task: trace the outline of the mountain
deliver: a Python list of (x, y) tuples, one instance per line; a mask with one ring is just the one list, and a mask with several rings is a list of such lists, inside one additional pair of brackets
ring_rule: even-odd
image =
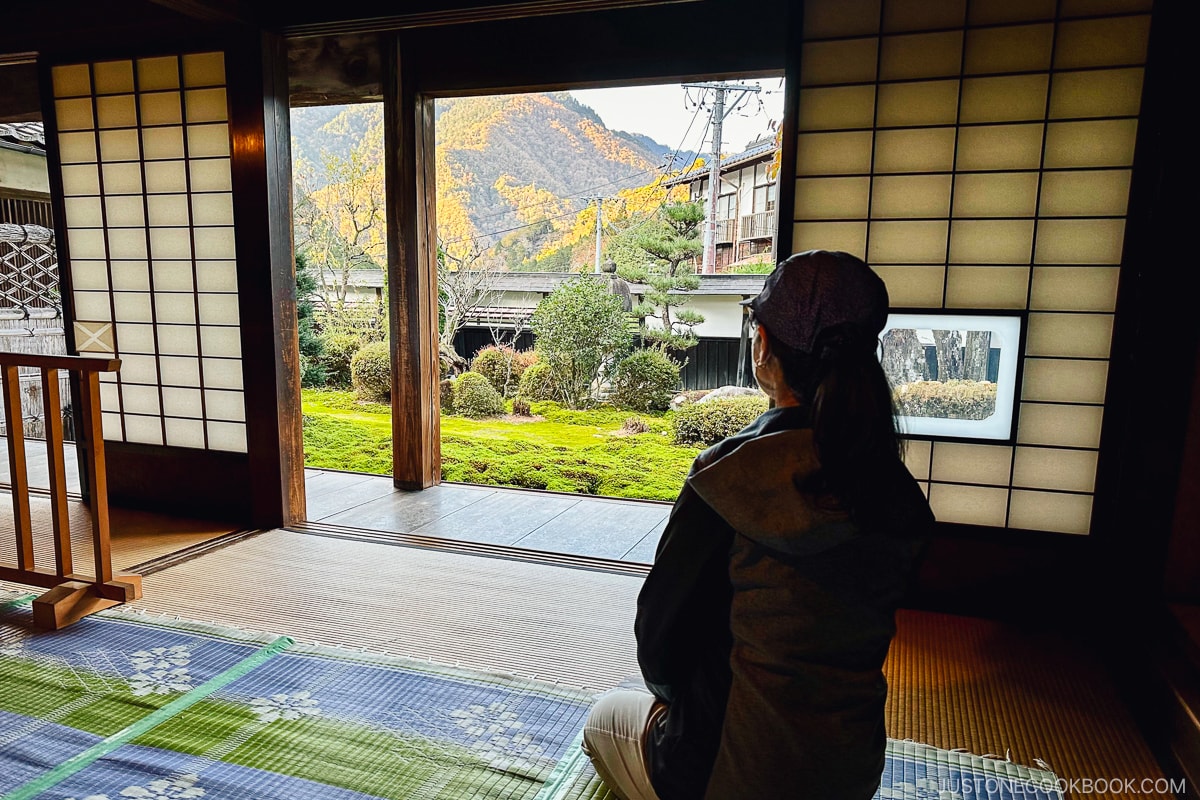
[[(642, 134), (609, 130), (595, 111), (564, 92), (440, 99), (435, 105), (438, 237), (465, 246), (476, 241), (484, 250), (515, 229), (560, 228), (574, 224), (573, 218), (595, 196), (615, 197), (617, 193), (654, 182), (671, 149)], [(343, 160), (367, 141), (375, 146), (381, 141), (382, 107), (371, 105), (295, 109), (292, 114), (293, 157), (301, 171), (305, 162), (313, 166), (312, 180), (318, 187), (328, 180), (322, 168), (322, 151)], [(685, 153), (675, 159), (676, 171), (691, 163), (695, 154)]]

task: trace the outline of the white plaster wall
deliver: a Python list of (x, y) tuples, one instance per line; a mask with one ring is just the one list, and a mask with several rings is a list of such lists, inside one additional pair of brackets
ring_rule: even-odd
[[(707, 295), (693, 297), (686, 307), (704, 316), (705, 322), (695, 328), (696, 335), (703, 337), (714, 337), (737, 338), (741, 333), (741, 324), (742, 310), (739, 304), (742, 297), (735, 295)], [(646, 326), (652, 328), (662, 328), (656, 318), (647, 317), (645, 321)]]
[(0, 148), (0, 187), (27, 192), (34, 192), (49, 195), (48, 175), (45, 157), (39, 155)]

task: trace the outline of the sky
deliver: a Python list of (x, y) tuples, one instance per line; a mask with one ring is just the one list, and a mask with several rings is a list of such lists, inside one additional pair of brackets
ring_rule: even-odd
[[(694, 105), (685, 105), (685, 90), (678, 84), (581, 90), (570, 92), (576, 99), (594, 109), (609, 129), (645, 134), (669, 148), (708, 152), (711, 145), (705, 126), (714, 92), (704, 92), (706, 106), (697, 113)], [(741, 80), (746, 84), (762, 86), (763, 91), (748, 98), (744, 106), (725, 117), (722, 138), (722, 151), (727, 154), (743, 150), (746, 144), (768, 130), (770, 120), (782, 120), (783, 88), (781, 78)], [(696, 100), (701, 90), (690, 89), (691, 98)], [(700, 139), (703, 134), (706, 143), (701, 147)]]

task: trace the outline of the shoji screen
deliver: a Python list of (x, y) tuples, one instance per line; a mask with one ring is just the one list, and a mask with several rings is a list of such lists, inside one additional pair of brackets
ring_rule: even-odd
[(936, 514), (942, 521), (1083, 534), (1089, 533), (1118, 274), (1150, 19), (1146, 0), (811, 0), (805, 2), (793, 249), (843, 249), (864, 257), (886, 279), (894, 305), (933, 309), (1028, 309), (1028, 329), (1016, 446), (910, 441), (909, 467), (924, 483)]
[(201, 53), (52, 67), (52, 79), (65, 211), (76, 346), (80, 353), (118, 354), (123, 368), (102, 386), (104, 435), (107, 440), (246, 453), (246, 442), (230, 159), (231, 153), (223, 53)]

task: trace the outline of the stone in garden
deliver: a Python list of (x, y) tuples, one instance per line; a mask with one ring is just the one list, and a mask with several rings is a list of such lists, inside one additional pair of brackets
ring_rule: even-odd
[(696, 401), (698, 403), (703, 403), (722, 398), (727, 398), (747, 396), (759, 396), (763, 394), (757, 389), (729, 385), (715, 389)]

